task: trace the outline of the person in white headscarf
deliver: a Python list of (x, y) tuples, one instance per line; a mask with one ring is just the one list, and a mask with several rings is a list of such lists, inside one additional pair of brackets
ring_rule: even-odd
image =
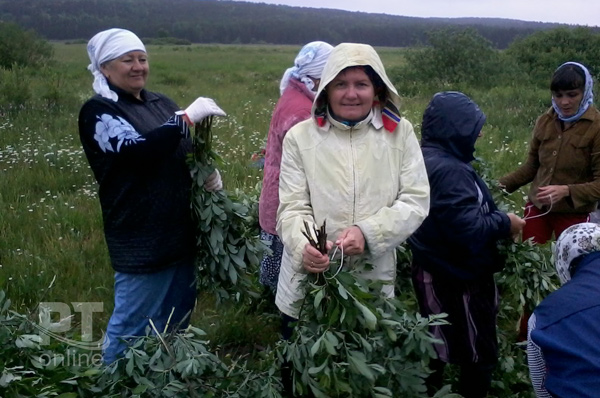
[(523, 165), (513, 172), (500, 178), (499, 183), (510, 193), (531, 182), (524, 216), (528, 221), (523, 231), (523, 241), (531, 238), (535, 243), (542, 244), (559, 236), (568, 226), (587, 221), (590, 213), (595, 210), (600, 199), (600, 112), (593, 106), (593, 80), (587, 68), (581, 64), (574, 62), (565, 62), (554, 72), (550, 86), (552, 97), (552, 107), (545, 113), (539, 117), (534, 128), (527, 158)]
[[(211, 98), (199, 97), (184, 111), (164, 95), (146, 90), (145, 86), (149, 73), (149, 63), (145, 46), (134, 33), (123, 29), (110, 29), (97, 34), (88, 42), (89, 68), (94, 77), (93, 88), (96, 94), (82, 106), (79, 116), (79, 133), (83, 148), (99, 186), (99, 196), (103, 217), (104, 231), (112, 266), (115, 271), (115, 297), (114, 310), (108, 324), (103, 348), (104, 362), (108, 364), (116, 360), (126, 348), (124, 337), (143, 336), (151, 318), (157, 330), (167, 330), (177, 327), (186, 327), (196, 299), (195, 268), (195, 230), (190, 209), (191, 176), (186, 161), (186, 155), (191, 149), (189, 127), (210, 115), (226, 115)], [(205, 180), (205, 189), (214, 191), (222, 189), (220, 174), (216, 171)]]
[(270, 243), (270, 253), (265, 254), (261, 263), (259, 281), (271, 291), (275, 291), (277, 286), (283, 246), (276, 232), (276, 215), (279, 204), (279, 177), (283, 140), (288, 130), (301, 121), (308, 119), (311, 114), (312, 103), (321, 78), (322, 71), (333, 48), (330, 44), (320, 41), (316, 41), (307, 44), (303, 47), (295, 58), (294, 65), (286, 70), (280, 82), (280, 88), (281, 96), (277, 103), (273, 113), (267, 138), (265, 153), (264, 174), (259, 204), (259, 220), (261, 228), (261, 239)]
[[(530, 184), (527, 201), (523, 216), (528, 221), (522, 232), (522, 241), (530, 239), (535, 243), (543, 244), (552, 239), (556, 239), (565, 229), (574, 224), (589, 221), (590, 213), (594, 212), (600, 199), (600, 112), (593, 104), (593, 80), (588, 70), (584, 65), (574, 62), (566, 62), (558, 67), (553, 74), (550, 84), (552, 107), (538, 118), (532, 133), (527, 158), (519, 168), (499, 179), (499, 185), (511, 193), (525, 185)], [(525, 341), (527, 333), (527, 321), (530, 312), (526, 307), (520, 323), (518, 341)]]
[(532, 384), (538, 398), (596, 397), (600, 388), (600, 313), (600, 225), (593, 223), (580, 223), (567, 228), (559, 237), (554, 248), (554, 261), (562, 286), (556, 291), (547, 296), (534, 311), (529, 320), (527, 355)]

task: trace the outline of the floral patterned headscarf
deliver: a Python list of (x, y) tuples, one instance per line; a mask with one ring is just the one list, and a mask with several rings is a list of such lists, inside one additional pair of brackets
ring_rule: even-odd
[(310, 91), (315, 91), (315, 85), (311, 78), (320, 79), (322, 74), (323, 69), (333, 48), (330, 44), (320, 41), (315, 41), (307, 44), (302, 48), (296, 57), (294, 62), (294, 66), (286, 70), (280, 82), (280, 92), (282, 95), (289, 83), (290, 78), (294, 78), (301, 81)]
[(554, 251), (555, 266), (562, 285), (571, 280), (571, 268), (572, 262), (581, 256), (600, 251), (600, 225), (593, 223), (581, 223), (572, 226), (563, 231), (557, 240)]

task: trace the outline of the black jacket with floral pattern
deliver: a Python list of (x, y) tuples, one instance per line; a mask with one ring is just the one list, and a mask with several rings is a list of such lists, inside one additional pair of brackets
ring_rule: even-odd
[(173, 101), (163, 95), (143, 90), (140, 100), (116, 88), (110, 87), (120, 96), (117, 102), (96, 95), (82, 106), (79, 116), (79, 133), (83, 148), (99, 186), (99, 195), (102, 211), (105, 236), (113, 268), (118, 272), (133, 273), (147, 273), (193, 261), (195, 246), (194, 228), (190, 208), (191, 177), (186, 161), (186, 155), (190, 150), (189, 130), (183, 120), (173, 113), (180, 109)]

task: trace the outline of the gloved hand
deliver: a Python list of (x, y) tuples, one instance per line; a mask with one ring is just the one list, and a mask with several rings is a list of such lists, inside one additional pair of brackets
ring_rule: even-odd
[(215, 168), (214, 172), (209, 175), (206, 179), (204, 183), (204, 187), (208, 192), (212, 192), (221, 190), (223, 189), (223, 185), (221, 177), (219, 171)]
[(225, 116), (226, 114), (221, 108), (217, 106), (213, 99), (204, 97), (198, 97), (194, 102), (185, 109), (185, 113), (192, 125), (197, 123), (206, 117), (212, 115), (221, 116)]

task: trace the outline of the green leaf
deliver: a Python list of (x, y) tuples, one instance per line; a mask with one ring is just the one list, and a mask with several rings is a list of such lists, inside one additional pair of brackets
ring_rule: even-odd
[(320, 373), (327, 365), (328, 363), (328, 359), (326, 358), (323, 362), (322, 364), (317, 367), (311, 367), (308, 369), (308, 373), (313, 375), (316, 374)]
[(317, 339), (310, 349), (310, 356), (313, 357), (316, 355), (320, 348), (323, 337), (322, 335), (321, 337)]
[(338, 291), (341, 297), (346, 300), (348, 299), (348, 296), (346, 288), (341, 284), (338, 284)]
[(126, 371), (127, 375), (131, 376), (133, 373), (134, 365), (134, 361), (133, 357), (132, 357), (127, 360), (126, 369)]
[(337, 346), (339, 344), (339, 340), (337, 338), (331, 331), (327, 331), (324, 336), (325, 336), (325, 339), (330, 342), (333, 346)]
[(375, 330), (377, 323), (377, 318), (375, 314), (364, 305), (357, 300), (355, 300), (354, 303), (356, 307), (360, 310), (364, 318), (364, 320), (365, 326), (371, 330)]
[(327, 352), (331, 355), (337, 355), (338, 353), (336, 349), (333, 344), (329, 340), (325, 339), (323, 339), (323, 343), (325, 346)]
[(369, 367), (368, 367), (363, 354), (357, 351), (349, 352), (348, 360), (350, 367), (354, 373), (359, 374), (367, 378), (368, 380), (373, 381), (375, 380), (375, 376)]
[(320, 305), (322, 300), (323, 300), (325, 294), (325, 290), (324, 288), (320, 288), (320, 289), (316, 294), (314, 300), (314, 309), (319, 308)]
[[(230, 267), (229, 270), (229, 277), (233, 285), (234, 283), (234, 286), (237, 282), (238, 278), (238, 274), (236, 269), (234, 268), (236, 267)], [(234, 258), (235, 260), (235, 257)]]

